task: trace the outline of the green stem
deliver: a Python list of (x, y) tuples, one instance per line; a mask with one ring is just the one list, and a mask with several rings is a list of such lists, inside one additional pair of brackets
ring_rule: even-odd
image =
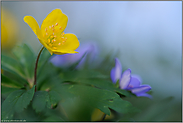
[(39, 58), (41, 54), (42, 50), (43, 52), (44, 47), (42, 47), (37, 57), (35, 65), (34, 76), (34, 81), (35, 89), (35, 93), (37, 90), (36, 85), (36, 81), (37, 69)]
[(106, 114), (104, 114), (102, 120), (103, 122), (105, 120), (106, 116)]

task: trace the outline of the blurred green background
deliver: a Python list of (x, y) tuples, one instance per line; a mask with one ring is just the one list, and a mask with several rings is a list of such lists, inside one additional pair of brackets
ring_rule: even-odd
[[(182, 91), (181, 70), (182, 56), (181, 52), (182, 46), (182, 1), (160, 1), (148, 1), (144, 2), (116, 1), (114, 2), (110, 1), (106, 2), (100, 1), (76, 1), (40, 2), (35, 1), (23, 2), (16, 2), (8, 1), (10, 2), (1, 1), (1, 18), (1, 25), (8, 25), (4, 32), (8, 32), (8, 39), (1, 38), (2, 52), (7, 52), (17, 43), (27, 43), (37, 52), (40, 50), (41, 46), (36, 36), (29, 27), (23, 20), (24, 16), (29, 15), (33, 16), (40, 25), (45, 17), (55, 8), (59, 8), (68, 16), (69, 20), (65, 32), (70, 32), (76, 34), (81, 44), (88, 41), (92, 41), (98, 44), (100, 57), (107, 54), (111, 54), (112, 55), (117, 54), (122, 64), (124, 70), (131, 67), (132, 73), (140, 75), (143, 81), (143, 84), (149, 84), (152, 88), (152, 96), (154, 97), (153, 101), (142, 98), (139, 102), (133, 103), (136, 105), (142, 109), (144, 109), (142, 113), (137, 116), (134, 116), (134, 120), (139, 121), (182, 121)], [(168, 97), (173, 97), (170, 102), (166, 100), (163, 102), (161, 101)], [(6, 13), (8, 10), (9, 14)]]

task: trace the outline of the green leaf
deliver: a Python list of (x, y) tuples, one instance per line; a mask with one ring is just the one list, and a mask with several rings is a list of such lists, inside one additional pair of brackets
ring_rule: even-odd
[(121, 98), (117, 98), (107, 101), (103, 102), (107, 104), (106, 105), (110, 106), (108, 107), (115, 110), (116, 111), (124, 114), (130, 112), (136, 112), (140, 111), (136, 108), (132, 106), (132, 104), (127, 101), (123, 100)]
[[(133, 107), (130, 102), (122, 100), (118, 94), (113, 91), (106, 90), (92, 87), (90, 86), (81, 85), (77, 84), (73, 85), (67, 84), (62, 84), (62, 86), (54, 88), (53, 89), (59, 93), (59, 92), (61, 93), (63, 89), (64, 91), (64, 95), (68, 95), (67, 93), (71, 93), (72, 94), (80, 97), (83, 102), (91, 107), (100, 109), (100, 110), (108, 115), (110, 115), (110, 111), (109, 108), (113, 109), (119, 112), (120, 113), (126, 113), (130, 111), (134, 108)], [(65, 98), (64, 96), (62, 97)], [(68, 96), (67, 98), (69, 98)]]
[(49, 93), (49, 95), (50, 102), (54, 107), (60, 100), (61, 99), (59, 94), (55, 91), (51, 91), (47, 92)]
[(46, 86), (45, 88), (50, 88), (50, 87), (54, 85), (54, 84), (60, 82), (57, 80), (61, 78), (58, 78), (58, 74), (55, 67), (50, 63), (49, 63), (44, 67), (43, 67), (42, 71), (39, 75), (38, 73), (37, 80), (37, 84), (38, 90), (46, 90), (41, 88), (44, 88), (43, 86), (43, 85)]
[(22, 78), (21, 76), (16, 73), (12, 73), (8, 71), (4, 70), (3, 71), (3, 75), (9, 78), (12, 78), (10, 79), (19, 83), (21, 83), (21, 85), (29, 85), (28, 80), (26, 78)]
[(37, 71), (39, 77), (41, 73), (42, 72), (43, 72), (44, 65), (45, 66), (48, 62), (49, 60), (51, 55), (48, 50), (44, 48), (40, 56), (38, 64), (38, 73)]
[(4, 94), (12, 92), (18, 90), (20, 88), (13, 88), (9, 87), (1, 86), (1, 94)]
[(50, 116), (43, 120), (45, 122), (63, 122), (64, 120), (60, 117), (56, 116), (52, 115), (54, 116)]
[(16, 113), (17, 112), (19, 112), (23, 111), (24, 108), (26, 108), (32, 99), (34, 95), (35, 89), (35, 84), (32, 88), (19, 97), (19, 98), (15, 106)]
[(5, 100), (2, 105), (2, 118), (3, 120), (8, 119), (8, 120), (12, 119), (14, 112), (20, 112), (24, 110), (24, 108), (26, 108), (32, 99), (34, 94), (35, 88), (35, 86), (33, 86), (33, 88), (27, 91), (23, 90), (18, 90), (11, 93)]
[(127, 96), (131, 96), (133, 95), (129, 92), (128, 91), (117, 88), (112, 82), (113, 81), (109, 81), (106, 76), (98, 72), (93, 71), (87, 72), (88, 71), (79, 72), (73, 71), (75, 72), (69, 72), (64, 74), (64, 80), (67, 82), (73, 82), (81, 84), (84, 84), (99, 88), (108, 90), (117, 92), (123, 95)]
[(24, 44), (20, 46), (16, 46), (13, 50), (13, 52), (17, 59), (21, 64), (23, 66), (22, 68), (25, 73), (27, 77), (32, 78), (33, 76), (34, 67), (35, 59), (35, 57), (36, 59), (35, 54), (29, 46), (25, 44)]
[(25, 91), (23, 90), (19, 90), (15, 91), (8, 96), (5, 100), (2, 105), (2, 112), (1, 113), (3, 114), (1, 115), (3, 120), (9, 120), (13, 118), (14, 110), (15, 105), (19, 98)]
[(57, 122), (55, 121), (60, 122), (65, 121), (65, 119), (67, 119), (61, 112), (60, 110), (55, 110), (46, 108), (44, 111), (43, 109), (44, 115), (45, 116), (47, 117), (42, 121), (47, 122)]
[(1, 75), (1, 85), (5, 85), (11, 87), (17, 87), (20, 88), (25, 86), (20, 83), (16, 81), (12, 80), (11, 79), (7, 77), (2, 74)]
[(35, 112), (40, 112), (44, 110), (46, 107), (50, 108), (56, 105), (60, 99), (60, 96), (54, 91), (48, 91), (50, 92), (44, 91), (37, 91), (35, 94), (34, 98), (33, 99), (33, 105), (32, 103), (33, 108), (37, 111)]
[(34, 96), (32, 104), (33, 108), (37, 111), (35, 112), (39, 112), (43, 110), (46, 106), (46, 104), (48, 100), (48, 92), (44, 91), (37, 91)]
[(26, 77), (22, 69), (20, 68), (22, 68), (21, 64), (17, 61), (7, 56), (3, 55), (1, 55), (1, 69), (8, 71), (25, 79)]

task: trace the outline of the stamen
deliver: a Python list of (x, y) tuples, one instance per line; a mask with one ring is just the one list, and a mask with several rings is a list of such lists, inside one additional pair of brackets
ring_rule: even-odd
[(47, 32), (47, 28), (45, 28), (45, 32)]
[(54, 25), (52, 25), (52, 28), (54, 28)]
[(45, 34), (48, 35), (48, 33)]
[(56, 23), (55, 26), (58, 26), (58, 23)]
[(55, 40), (55, 39), (51, 41), (53, 42), (57, 41)]
[(59, 29), (61, 30), (62, 28), (60, 25)]
[(58, 49), (55, 47), (53, 47), (53, 49)]
[(58, 45), (61, 45), (61, 43), (58, 43)]
[(51, 26), (48, 27), (51, 29)]
[(64, 32), (60, 35), (63, 36), (64, 36), (65, 33)]

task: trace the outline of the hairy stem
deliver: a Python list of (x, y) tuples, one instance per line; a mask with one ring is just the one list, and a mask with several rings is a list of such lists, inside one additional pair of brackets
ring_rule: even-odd
[(37, 91), (36, 84), (36, 79), (37, 75), (36, 77), (37, 73), (37, 69), (39, 58), (41, 54), (42, 50), (43, 52), (44, 47), (42, 47), (41, 50), (40, 50), (36, 60), (34, 74), (34, 81), (35, 89), (35, 93)]

